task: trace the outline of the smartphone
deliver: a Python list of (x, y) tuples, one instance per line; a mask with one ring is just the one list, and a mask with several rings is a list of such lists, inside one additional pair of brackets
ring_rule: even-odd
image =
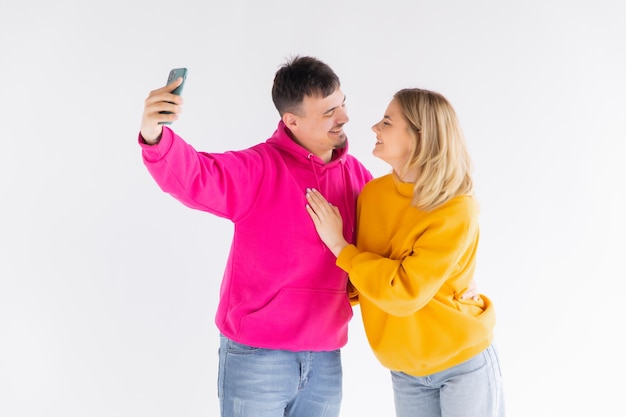
[[(182, 82), (177, 88), (172, 91), (172, 94), (181, 95), (184, 87), (188, 72), (187, 68), (175, 68), (170, 71), (168, 76), (167, 83), (168, 85), (180, 77), (182, 77)], [(171, 114), (171, 112), (167, 111), (161, 111), (160, 114)], [(158, 124), (164, 124), (168, 125), (172, 122), (161, 122)]]

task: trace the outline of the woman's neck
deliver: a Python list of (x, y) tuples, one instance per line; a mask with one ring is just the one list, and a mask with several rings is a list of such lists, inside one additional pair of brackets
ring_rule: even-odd
[(417, 169), (415, 169), (402, 173), (401, 174), (402, 170), (394, 168), (393, 167), (393, 171), (399, 181), (406, 183), (414, 183), (417, 181), (418, 175)]

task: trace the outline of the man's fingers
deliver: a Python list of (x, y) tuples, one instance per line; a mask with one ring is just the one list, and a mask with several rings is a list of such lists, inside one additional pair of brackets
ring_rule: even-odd
[(182, 77), (180, 77), (171, 83), (165, 86), (155, 90), (151, 91), (148, 96), (145, 100), (146, 107), (154, 103), (161, 102), (166, 102), (173, 103), (179, 105), (183, 104), (183, 100), (181, 96), (176, 94), (170, 93), (179, 86), (183, 81)]
[[(178, 96), (167, 93), (162, 93), (147, 97), (145, 102), (144, 117), (151, 119), (155, 119), (159, 122), (170, 121), (170, 122), (176, 120), (179, 114), (182, 113), (182, 105), (181, 107), (182, 100)], [(167, 97), (171, 97), (172, 101), (166, 101)], [(167, 114), (166, 118), (163, 114)]]
[(181, 76), (179, 78), (164, 86), (150, 92), (149, 96), (158, 95), (164, 93), (170, 93), (182, 84), (183, 80)]
[(183, 78), (181, 77), (179, 77), (173, 81), (165, 86), (166, 91), (170, 92), (182, 84), (183, 80)]
[(172, 103), (178, 105), (183, 105), (183, 99), (179, 95), (171, 94), (170, 92), (159, 90), (155, 90), (149, 94), (144, 103), (146, 107), (150, 106), (154, 104), (163, 102), (168, 103)]

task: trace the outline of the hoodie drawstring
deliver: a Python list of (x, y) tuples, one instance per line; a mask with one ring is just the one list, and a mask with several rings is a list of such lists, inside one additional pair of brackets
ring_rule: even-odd
[[(342, 193), (344, 205), (347, 211), (346, 214), (347, 218), (342, 220), (349, 223), (350, 227), (350, 235), (348, 240), (351, 241), (355, 238), (355, 220), (351, 215), (352, 212), (356, 210), (356, 201), (352, 189), (348, 187), (348, 184), (346, 178), (346, 173), (345, 160), (341, 157), (338, 162), (339, 162), (342, 177), (343, 189)], [(314, 155), (310, 152), (307, 157), (311, 163), (316, 182), (317, 190), (321, 192), (323, 191), (320, 186), (318, 173), (315, 167), (315, 163), (312, 158)]]
[[(348, 209), (347, 215), (348, 217), (347, 221), (349, 221), (351, 235), (352, 241), (355, 237), (355, 221), (350, 215), (350, 207), (354, 207), (354, 212), (356, 212), (356, 200), (351, 189), (349, 190), (345, 172), (346, 168), (344, 159), (341, 157), (339, 161), (341, 166), (342, 178), (344, 189), (345, 190), (343, 194), (345, 207)], [(350, 200), (348, 197), (348, 192), (350, 192)]]
[(320, 191), (321, 191), (321, 189), (319, 181), (319, 177), (315, 167), (315, 163), (312, 158), (314, 155), (311, 153), (310, 152), (307, 156), (308, 160), (310, 161), (316, 182), (317, 190)]

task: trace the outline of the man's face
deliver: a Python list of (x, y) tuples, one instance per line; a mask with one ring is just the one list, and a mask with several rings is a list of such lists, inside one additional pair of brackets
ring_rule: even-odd
[(325, 160), (329, 160), (333, 149), (341, 148), (345, 146), (347, 139), (342, 126), (349, 121), (345, 104), (345, 94), (338, 88), (335, 92), (324, 98), (317, 96), (305, 96), (300, 109), (291, 122), (286, 123), (293, 134), (296, 141), (311, 152)]

